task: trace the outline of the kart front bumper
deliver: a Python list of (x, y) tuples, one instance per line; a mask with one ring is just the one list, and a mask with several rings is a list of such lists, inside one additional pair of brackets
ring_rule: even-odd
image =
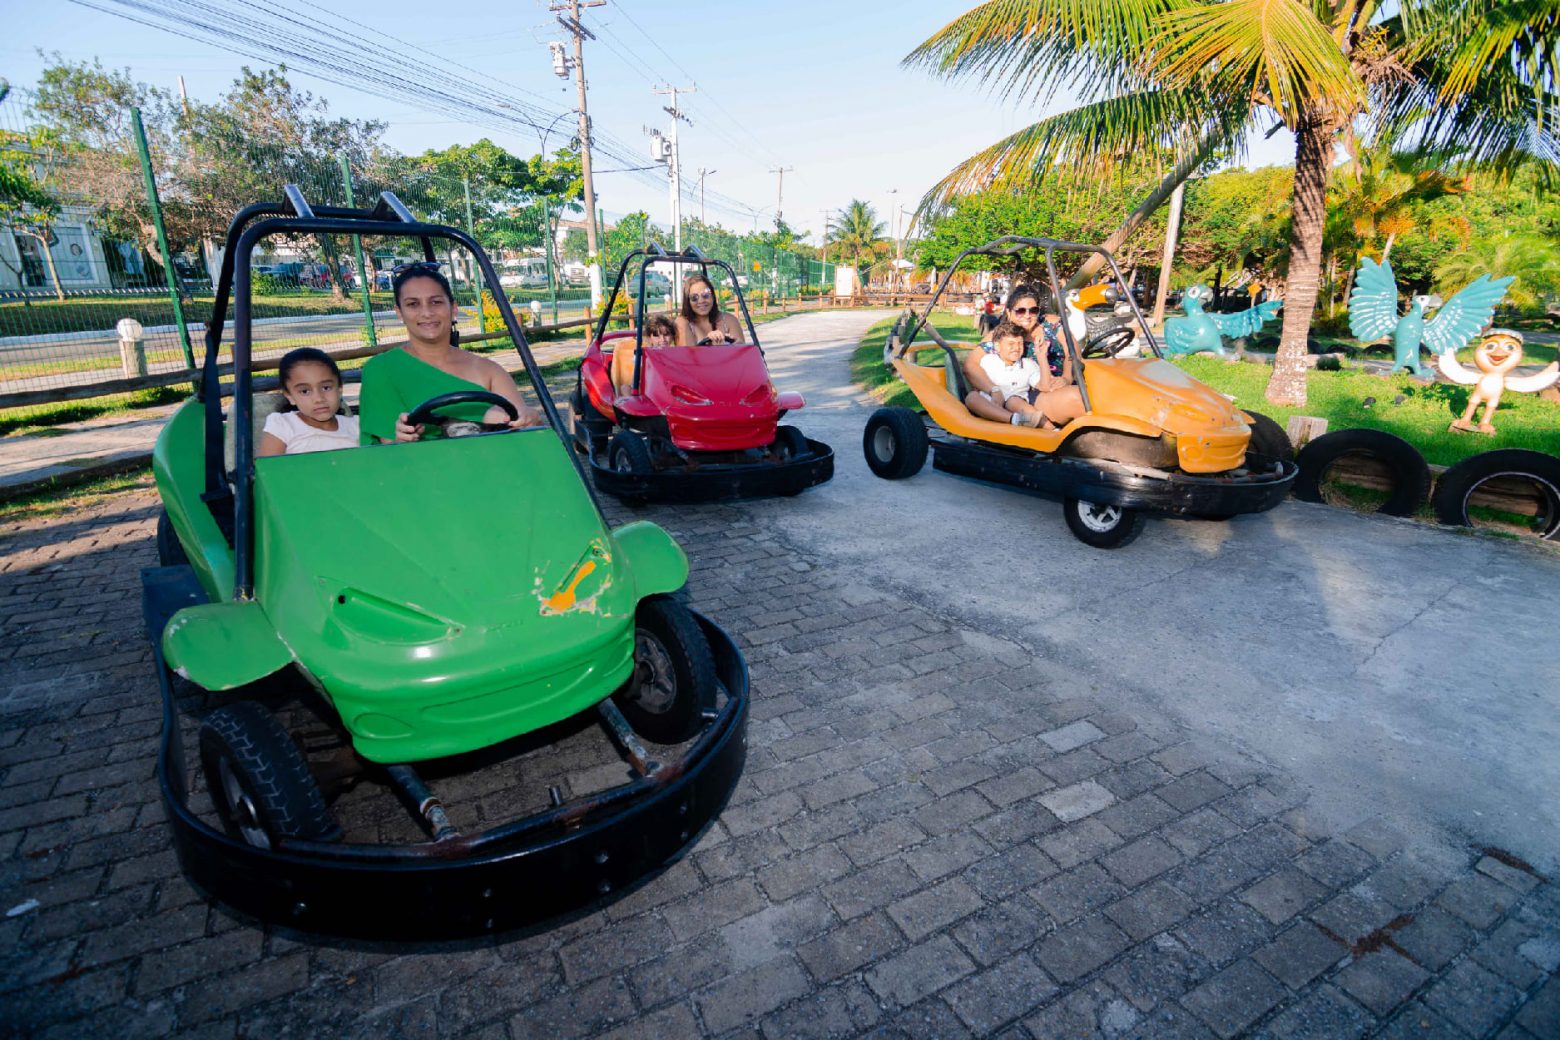
[(590, 468), (596, 489), (623, 500), (686, 503), (757, 497), (793, 495), (831, 480), (834, 469), (834, 453), (828, 444), (808, 439), (809, 452), (806, 457), (786, 462), (756, 462), (741, 464), (714, 463), (638, 474), (617, 471), (606, 465), (603, 456), (591, 449)]
[(935, 469), (1035, 491), (1043, 494), (1173, 516), (1218, 517), (1261, 512), (1274, 508), (1288, 495), (1299, 471), (1290, 460), (1269, 460), (1266, 471), (1233, 474), (1197, 475), (1175, 472), (1153, 475), (1121, 466), (1065, 456), (1050, 456), (946, 436), (934, 436), (931, 441)]
[[(181, 866), (192, 882), (218, 901), (261, 920), (306, 931), (355, 938), (418, 940), (458, 938), (505, 930), (554, 916), (617, 892), (686, 851), (723, 809), (745, 766), (749, 690), (746, 664), (730, 636), (708, 618), (694, 614), (708, 639), (727, 699), (717, 715), (677, 760), (664, 762), (653, 774), (484, 831), (404, 846), (293, 841), (266, 850), (239, 841), (208, 824), (191, 808), (183, 731), (168, 670), (153, 640), (164, 707), (156, 774)], [(143, 572), (143, 608), (149, 632), (159, 635), (171, 613), (203, 597), (190, 567), (153, 568)]]

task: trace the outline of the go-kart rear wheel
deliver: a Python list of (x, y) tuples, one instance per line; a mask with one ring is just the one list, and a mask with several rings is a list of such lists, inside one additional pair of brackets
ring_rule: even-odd
[(607, 457), (610, 468), (616, 472), (637, 475), (647, 475), (653, 472), (653, 462), (648, 446), (643, 437), (631, 430), (621, 430), (609, 441)]
[(662, 744), (676, 744), (694, 735), (702, 725), (706, 713), (713, 713), (716, 707), (716, 678), (713, 657), (705, 636), (690, 612), (680, 602), (658, 595), (641, 601), (636, 616), (634, 672), (627, 684), (613, 697), (631, 727), (646, 740)]
[(794, 461), (808, 456), (811, 450), (804, 435), (798, 428), (788, 425), (777, 426), (775, 439), (772, 450), (783, 461)]
[(159, 515), (156, 527), (155, 543), (159, 564), (163, 567), (188, 565), (190, 562), (173, 528), (167, 510), (162, 510)]
[(914, 475), (924, 466), (928, 449), (928, 440), (925, 428), (919, 415), (909, 409), (900, 407), (879, 408), (869, 419), (864, 430), (863, 446), (867, 464), (874, 474), (885, 479), (903, 479)]
[(1143, 514), (1138, 510), (1125, 507), (1093, 503), (1074, 498), (1066, 498), (1064, 502), (1064, 515), (1068, 526), (1073, 535), (1086, 544), (1096, 548), (1109, 549), (1126, 545), (1140, 533), (1144, 520)]
[(241, 701), (213, 711), (201, 724), (199, 735), (200, 758), (213, 803), (228, 833), (255, 847), (270, 850), (280, 839), (335, 841), (343, 835), (333, 817), (300, 749), (272, 714), (256, 702)]

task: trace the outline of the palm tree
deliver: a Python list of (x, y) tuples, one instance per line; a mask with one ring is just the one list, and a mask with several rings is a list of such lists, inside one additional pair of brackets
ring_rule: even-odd
[(839, 258), (847, 260), (860, 271), (870, 264), (885, 243), (885, 223), (876, 219), (876, 214), (872, 206), (860, 199), (852, 201), (839, 212), (831, 227), (828, 243), (839, 248)]
[(1521, 311), (1539, 307), (1545, 297), (1560, 290), (1560, 257), (1552, 240), (1532, 233), (1515, 233), (1503, 237), (1482, 239), (1447, 256), (1435, 269), (1435, 287), (1445, 299), (1481, 275), (1488, 274), (1492, 276), (1515, 275), (1516, 279), (1507, 290), (1505, 302)]
[[(922, 199), (926, 210), (972, 189), (1036, 187), (1058, 166), (1104, 168), (1135, 155), (1168, 154), (1174, 162), (1169, 174), (1105, 244), (1114, 249), (1187, 177), (1219, 155), (1239, 155), (1251, 132), (1288, 127), (1296, 142), (1284, 325), (1267, 399), (1276, 403), (1304, 404), (1307, 337), (1320, 283), (1327, 179), (1337, 144), (1367, 112), (1391, 134), (1411, 126), (1424, 149), (1455, 148), (1461, 161), (1508, 164), (1527, 152), (1560, 159), (1554, 128), (1560, 55), (1550, 42), (1560, 0), (1496, 0), (1501, 17), (1490, 16), (1491, 0), (1399, 0), (1388, 17), (1375, 0), (989, 0), (951, 22), (907, 57), (906, 64), (926, 65), (942, 75), (998, 82), (1002, 95), (1043, 99), (1064, 85), (1082, 96), (1083, 104), (1026, 127), (961, 163)], [(1488, 52), (1486, 41), (1510, 36), (1510, 48)]]

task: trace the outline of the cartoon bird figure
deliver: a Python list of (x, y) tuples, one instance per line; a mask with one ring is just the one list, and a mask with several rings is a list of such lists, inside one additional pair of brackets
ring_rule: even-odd
[[(1454, 382), (1475, 387), (1463, 415), (1449, 425), (1452, 431), (1477, 432), (1490, 435), (1496, 432), (1492, 422), (1503, 392), (1508, 389), (1519, 392), (1539, 392), (1555, 384), (1560, 378), (1560, 362), (1552, 362), (1538, 373), (1514, 378), (1509, 375), (1523, 360), (1523, 337), (1519, 332), (1503, 329), (1493, 329), (1475, 350), (1473, 360), (1479, 372), (1469, 371), (1458, 362), (1452, 349), (1444, 350), (1439, 357), (1439, 370)], [(1484, 410), (1482, 421), (1475, 427), (1472, 422), (1476, 410), (1482, 403)]]
[[(1493, 280), (1487, 273), (1466, 286), (1443, 305), (1440, 297), (1433, 294), (1412, 296), (1407, 314), (1397, 314), (1397, 289), (1390, 263), (1380, 263), (1365, 257), (1349, 299), (1350, 328), (1355, 337), (1365, 344), (1392, 334), (1395, 358), (1392, 372), (1405, 368), (1417, 376), (1425, 371), (1419, 357), (1421, 342), (1435, 354), (1458, 350), (1490, 322), (1496, 306), (1515, 277), (1509, 276)], [(1434, 319), (1426, 323), (1425, 311), (1440, 308)]]
[(1222, 337), (1241, 337), (1253, 335), (1283, 307), (1282, 301), (1274, 300), (1258, 304), (1246, 310), (1228, 314), (1211, 314), (1204, 311), (1205, 303), (1213, 298), (1213, 293), (1206, 285), (1198, 284), (1190, 287), (1183, 293), (1181, 305), (1185, 316), (1166, 319), (1164, 333), (1166, 355), (1189, 355), (1210, 350), (1222, 358), (1227, 356)]
[(1120, 310), (1125, 309), (1130, 316), (1130, 307), (1124, 302), (1110, 311), (1091, 315), (1088, 309), (1107, 304), (1115, 304), (1123, 298), (1121, 292), (1106, 282), (1068, 291), (1064, 295), (1064, 320), (1080, 350), (1084, 350), (1092, 342), (1101, 345), (1113, 356), (1136, 356), (1135, 334), (1129, 321), (1124, 320)]

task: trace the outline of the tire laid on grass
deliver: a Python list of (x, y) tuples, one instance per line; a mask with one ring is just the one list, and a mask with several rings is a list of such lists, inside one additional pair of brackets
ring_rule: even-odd
[(1291, 460), (1294, 456), (1293, 446), (1284, 428), (1271, 418), (1261, 413), (1245, 410), (1246, 414), (1251, 417), (1251, 437), (1248, 447), (1248, 453), (1253, 453), (1268, 458)]
[(1101, 505), (1074, 498), (1065, 498), (1063, 506), (1065, 519), (1072, 534), (1086, 544), (1096, 548), (1109, 549), (1122, 547), (1134, 540), (1141, 531), (1145, 518), (1140, 510), (1125, 507)]
[(184, 566), (190, 563), (188, 557), (179, 540), (166, 510), (162, 510), (157, 520), (155, 540), (158, 559), (161, 566)]
[(910, 409), (899, 407), (879, 408), (869, 419), (864, 430), (863, 448), (867, 463), (872, 472), (881, 478), (894, 480), (907, 478), (916, 474), (924, 466), (928, 449), (928, 440), (925, 428), (919, 415)]
[(335, 841), (343, 836), (300, 749), (277, 719), (258, 702), (240, 701), (215, 710), (202, 721), (199, 733), (200, 758), (210, 794), (222, 822), (230, 834), (255, 847), (270, 849), (283, 839)]
[(1358, 455), (1372, 459), (1384, 466), (1391, 474), (1392, 492), (1376, 512), (1394, 516), (1409, 516), (1427, 501), (1430, 484), (1430, 471), (1422, 455), (1407, 441), (1388, 433), (1367, 429), (1348, 429), (1325, 434), (1312, 440), (1301, 449), (1297, 458), (1299, 473), (1294, 485), (1294, 495), (1302, 501), (1323, 502), (1321, 485), (1329, 469), (1343, 456)]
[(705, 713), (715, 710), (717, 684), (712, 652), (700, 626), (686, 607), (667, 596), (654, 596), (640, 602), (636, 615), (634, 670), (629, 682), (613, 696), (629, 725), (643, 738), (659, 744), (676, 744), (693, 736), (703, 725)]
[(1544, 539), (1560, 539), (1560, 457), (1523, 449), (1499, 449), (1470, 457), (1452, 466), (1439, 478), (1431, 501), (1439, 521), (1446, 525), (1471, 526), (1468, 511), (1469, 500), (1482, 484), (1503, 477), (1525, 478), (1537, 486), (1543, 511), (1534, 532)]

